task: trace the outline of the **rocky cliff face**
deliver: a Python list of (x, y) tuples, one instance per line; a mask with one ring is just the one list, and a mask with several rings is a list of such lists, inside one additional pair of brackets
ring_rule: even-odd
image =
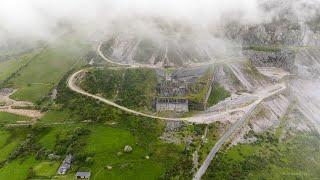
[(299, 41), (295, 42), (292, 46), (288, 45), (282, 45), (278, 47), (266, 46), (252, 46), (243, 51), (243, 53), (255, 66), (262, 67), (278, 67), (293, 73), (297, 74), (297, 73), (303, 76), (310, 76), (314, 77), (319, 71), (319, 60), (320, 55), (317, 47), (320, 46), (320, 33), (311, 31), (312, 30), (308, 29), (302, 33)]
[(245, 50), (247, 51), (243, 51), (243, 54), (248, 57), (253, 64), (254, 66), (261, 67), (275, 67), (282, 68), (290, 72), (294, 70), (295, 69), (294, 64), (295, 56), (295, 52), (288, 50), (282, 50), (270, 52), (268, 51), (261, 51), (249, 50)]
[(138, 37), (134, 35), (122, 34), (115, 37), (108, 41), (105, 45), (105, 54), (117, 61), (129, 63), (133, 63), (135, 62), (162, 66), (167, 65), (173, 66), (174, 65), (180, 66), (185, 63), (200, 62), (207, 61), (211, 58), (205, 48), (201, 48), (201, 44), (199, 42), (195, 42), (189, 41), (185, 39), (174, 38), (174, 37), (162, 40), (157, 40), (150, 38)]
[(224, 86), (224, 88), (233, 93), (246, 91), (250, 92), (259, 87), (269, 85), (271, 84), (271, 79), (258, 72), (257, 68), (251, 63), (248, 61), (242, 61), (244, 62), (232, 63), (231, 63), (227, 65), (223, 65), (219, 64), (215, 66), (214, 71), (214, 79), (215, 83), (219, 83), (220, 85)]
[(120, 32), (107, 41), (102, 45), (102, 49), (105, 55), (116, 61), (127, 63), (139, 63), (163, 66), (182, 66), (188, 64), (209, 62), (221, 58), (219, 59), (230, 57), (237, 57), (241, 54), (241, 50), (230, 50), (234, 44), (223, 38), (221, 39), (205, 30), (194, 30), (189, 32), (173, 32), (169, 34), (161, 34), (165, 32), (159, 32), (160, 36), (144, 36), (133, 31), (131, 32)]
[(284, 21), (286, 20), (281, 20), (277, 21), (266, 24), (245, 28), (241, 35), (242, 44), (245, 46), (256, 45), (272, 45), (279, 44), (288, 45), (292, 45), (296, 44), (301, 41), (301, 35), (300, 26), (297, 24), (292, 24), (289, 22)]
[(297, 3), (288, 0), (274, 1), (262, 1), (261, 5), (266, 12), (274, 12), (270, 21), (258, 24), (248, 25), (235, 22), (231, 22), (225, 25), (223, 30), (226, 37), (235, 41), (242, 45), (243, 49), (243, 54), (250, 59), (255, 66), (270, 67), (279, 67), (291, 72), (296, 71), (295, 61), (296, 59), (296, 55), (302, 47), (312, 47), (320, 45), (320, 28), (319, 24), (320, 20), (320, 15), (313, 14), (313, 18), (309, 17), (307, 18), (299, 15), (297, 11), (297, 4), (302, 6), (298, 8), (309, 10), (313, 7), (306, 6), (309, 5), (301, 2)]
[[(243, 55), (249, 59), (255, 66), (262, 67), (278, 67), (291, 72), (297, 72), (297, 69), (303, 70), (303, 68), (310, 68), (314, 69), (317, 65), (313, 66), (308, 66), (315, 63), (317, 54), (316, 47), (320, 46), (320, 32), (311, 30), (311, 28), (306, 24), (297, 24), (293, 22), (277, 26), (278, 22), (268, 24), (262, 25), (258, 25), (254, 27), (243, 27), (239, 32), (237, 37), (233, 37), (233, 40), (240, 41), (243, 47)], [(304, 64), (304, 66), (299, 66), (299, 64)]]
[(298, 51), (297, 52), (295, 60), (295, 65), (296, 69), (295, 74), (297, 74), (300, 78), (307, 79), (319, 79), (320, 75), (320, 49), (316, 48), (308, 48), (306, 49), (301, 49)]
[(278, 127), (280, 126), (281, 119), (285, 114), (286, 113), (289, 106), (290, 102), (286, 96), (282, 94), (281, 94), (263, 101), (257, 108), (255, 112), (249, 119), (253, 130), (255, 132), (262, 132), (268, 130), (274, 130)]

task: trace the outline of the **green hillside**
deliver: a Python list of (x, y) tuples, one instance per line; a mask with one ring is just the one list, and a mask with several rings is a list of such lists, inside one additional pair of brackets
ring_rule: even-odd
[(88, 45), (82, 44), (77, 40), (72, 37), (67, 37), (58, 40), (54, 44), (49, 46), (32, 58), (30, 63), (25, 67), (20, 70), (8, 83), (11, 86), (19, 90), (16, 93), (12, 95), (12, 98), (18, 100), (25, 100), (35, 102), (48, 94), (51, 89), (58, 83), (65, 74), (67, 72), (78, 63), (80, 64), (83, 57), (89, 49)]

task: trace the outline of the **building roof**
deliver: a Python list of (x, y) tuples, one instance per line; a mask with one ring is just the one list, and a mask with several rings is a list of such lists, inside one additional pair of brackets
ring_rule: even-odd
[(65, 174), (67, 170), (65, 167), (60, 167), (58, 170), (58, 174)]
[(77, 172), (76, 174), (77, 178), (78, 176), (83, 177), (90, 177), (91, 173), (92, 172)]
[(73, 156), (71, 155), (67, 155), (65, 159), (63, 161), (59, 168), (57, 173), (60, 174), (66, 174), (67, 170), (70, 169), (71, 165), (71, 163)]

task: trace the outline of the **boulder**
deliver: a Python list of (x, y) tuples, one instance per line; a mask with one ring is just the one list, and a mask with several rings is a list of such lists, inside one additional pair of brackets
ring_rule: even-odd
[(59, 160), (61, 157), (58, 155), (56, 155), (52, 153), (53, 154), (49, 154), (48, 157), (48, 159), (53, 160)]
[(128, 145), (127, 144), (124, 148), (124, 152), (126, 152), (127, 153), (132, 151), (132, 147)]

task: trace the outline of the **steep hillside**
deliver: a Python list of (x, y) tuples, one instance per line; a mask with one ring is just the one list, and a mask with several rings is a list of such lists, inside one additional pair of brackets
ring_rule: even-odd
[(30, 101), (35, 102), (46, 96), (50, 91), (61, 79), (65, 74), (79, 62), (83, 61), (83, 57), (89, 49), (87, 45), (82, 44), (73, 37), (65, 37), (65, 40), (59, 40), (52, 45), (44, 49), (39, 53), (35, 56), (31, 57), (30, 62), (26, 66), (22, 68), (15, 74), (9, 79), (5, 86), (15, 88), (19, 90), (16, 93), (12, 95), (12, 98), (18, 100), (26, 100)]

